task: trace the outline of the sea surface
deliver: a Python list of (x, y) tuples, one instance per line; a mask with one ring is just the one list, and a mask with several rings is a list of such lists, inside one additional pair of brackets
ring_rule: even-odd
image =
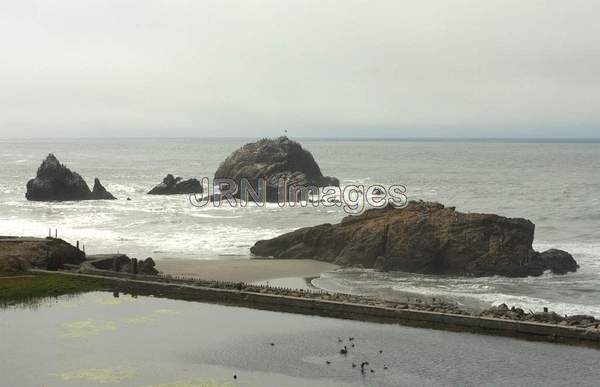
[[(0, 310), (0, 373), (2, 386), (147, 386), (258, 387), (269, 386), (302, 387), (366, 386), (378, 387), (425, 386), (598, 386), (600, 350), (466, 333), (448, 332), (386, 324), (371, 323), (146, 297), (134, 297), (122, 294), (117, 298), (107, 292), (92, 292), (76, 297), (66, 296)], [(345, 344), (349, 350), (345, 356), (339, 352)], [(361, 362), (368, 362), (363, 375), (360, 370)]]
[[(548, 273), (538, 278), (466, 277), (446, 277), (397, 273), (379, 273), (367, 270), (344, 270), (328, 273), (312, 282), (322, 289), (388, 297), (442, 297), (474, 309), (504, 303), (538, 311), (546, 306), (560, 313), (585, 313), (600, 317), (600, 142), (544, 141), (471, 141), (332, 140), (298, 139), (313, 154), (324, 174), (338, 177), (342, 185), (359, 184), (405, 185), (409, 200), (434, 200), (466, 212), (488, 212), (507, 216), (528, 218), (536, 224), (534, 247), (539, 250), (558, 248), (571, 252), (582, 268), (576, 273), (559, 276)], [(49, 228), (69, 242), (81, 241), (88, 253), (121, 252), (136, 257), (210, 259), (250, 258), (249, 249), (256, 241), (306, 226), (337, 222), (347, 215), (342, 208), (312, 207), (281, 208), (275, 204), (259, 207), (194, 207), (186, 195), (154, 196), (145, 194), (168, 173), (188, 178), (212, 177), (220, 162), (235, 149), (256, 139), (198, 139), (92, 139), (0, 140), (0, 235), (47, 236)], [(53, 152), (66, 165), (83, 176), (91, 184), (96, 176), (120, 200), (50, 203), (28, 202), (25, 198), (26, 184), (48, 152)]]

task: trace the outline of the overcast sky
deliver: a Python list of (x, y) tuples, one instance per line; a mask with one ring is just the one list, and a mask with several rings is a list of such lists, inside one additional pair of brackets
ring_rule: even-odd
[(73, 136), (265, 136), (280, 134), (285, 127), (293, 136), (458, 137), (600, 137), (600, 0), (435, 0), (305, 1), (279, 0), (107, 1), (97, 0), (0, 0), (0, 137)]

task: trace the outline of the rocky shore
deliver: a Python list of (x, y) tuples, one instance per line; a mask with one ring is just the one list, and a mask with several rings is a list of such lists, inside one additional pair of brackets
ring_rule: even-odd
[(439, 203), (410, 201), (405, 208), (395, 208), (391, 206), (381, 209), (370, 209), (359, 215), (345, 217), (340, 224), (325, 224), (304, 228), (270, 239), (256, 242), (250, 252), (256, 256), (282, 259), (297, 258), (310, 258), (330, 262), (344, 266), (358, 266), (386, 271), (401, 271), (418, 273), (481, 276), (499, 275), (511, 277), (539, 276), (547, 270), (560, 274), (576, 271), (578, 266), (572, 256), (564, 251), (553, 249), (543, 252), (536, 252), (532, 247), (535, 226), (531, 221), (520, 218), (508, 218), (493, 214), (463, 213)]
[(581, 315), (561, 316), (540, 306), (545, 310), (540, 312), (526, 311), (517, 307), (509, 308), (505, 303), (479, 312), (469, 312), (456, 305), (437, 298), (410, 297), (403, 301), (396, 301), (339, 293), (276, 287), (265, 285), (253, 285), (240, 282), (232, 282), (190, 279), (183, 277), (160, 276), (163, 280), (180, 282), (203, 287), (235, 290), (267, 294), (323, 300), (374, 306), (404, 310), (414, 310), (441, 313), (446, 313), (479, 317), (490, 317), (514, 321), (525, 321), (600, 330), (600, 320), (588, 315)]
[(0, 272), (11, 272), (28, 270), (35, 267), (53, 270), (64, 268), (67, 265), (80, 265), (85, 259), (85, 253), (78, 248), (60, 239), (50, 238), (17, 237), (9, 236), (0, 236)]
[(114, 291), (202, 302), (212, 302), (296, 313), (310, 314), (370, 321), (383, 321), (403, 323), (413, 326), (430, 327), (453, 330), (472, 331), (569, 343), (600, 346), (600, 321), (591, 316), (579, 315), (561, 317), (545, 308), (543, 312), (524, 311), (516, 307), (510, 308), (503, 304), (480, 312), (465, 311), (456, 305), (437, 299), (410, 298), (403, 301), (395, 301), (338, 293), (247, 284), (240, 282), (230, 282), (195, 279), (173, 276), (161, 275), (151, 276), (117, 272), (102, 271), (89, 271), (84, 274), (63, 271), (62, 273), (93, 278), (112, 278), (116, 287)]
[(587, 315), (567, 315), (561, 316), (554, 312), (550, 311), (546, 308), (541, 312), (536, 312), (532, 311), (526, 312), (521, 308), (513, 306), (509, 308), (505, 303), (485, 310), (479, 314), (479, 316), (496, 318), (517, 321), (521, 321), (540, 322), (548, 324), (555, 324), (563, 326), (574, 326), (584, 328), (600, 329), (600, 321), (593, 316)]

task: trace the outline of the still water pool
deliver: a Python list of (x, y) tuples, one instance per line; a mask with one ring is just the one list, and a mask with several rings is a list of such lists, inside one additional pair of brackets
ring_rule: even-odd
[[(23, 305), (0, 310), (0, 386), (299, 386), (482, 386), (526, 385), (531, 386), (597, 385), (600, 378), (600, 350), (463, 333), (458, 333), (272, 312), (200, 303), (123, 295), (115, 299), (112, 293), (94, 292), (77, 296), (52, 299), (31, 305)], [(339, 353), (345, 344), (350, 350), (346, 356)], [(359, 364), (369, 362), (362, 375)]]

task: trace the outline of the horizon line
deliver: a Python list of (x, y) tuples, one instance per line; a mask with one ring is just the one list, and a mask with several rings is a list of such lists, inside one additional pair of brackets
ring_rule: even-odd
[(64, 140), (161, 140), (196, 139), (222, 140), (249, 139), (275, 138), (285, 136), (292, 139), (305, 140), (340, 141), (387, 141), (391, 140), (394, 141), (433, 142), (437, 141), (452, 142), (475, 142), (479, 141), (484, 142), (576, 142), (580, 143), (589, 142), (600, 142), (600, 137), (471, 137), (447, 137), (437, 136), (415, 137), (377, 136), (370, 137), (366, 136), (333, 137), (327, 136), (289, 136), (289, 133), (275, 136), (72, 136), (50, 137), (0, 137), (0, 141), (21, 140), (53, 140), (57, 141)]

